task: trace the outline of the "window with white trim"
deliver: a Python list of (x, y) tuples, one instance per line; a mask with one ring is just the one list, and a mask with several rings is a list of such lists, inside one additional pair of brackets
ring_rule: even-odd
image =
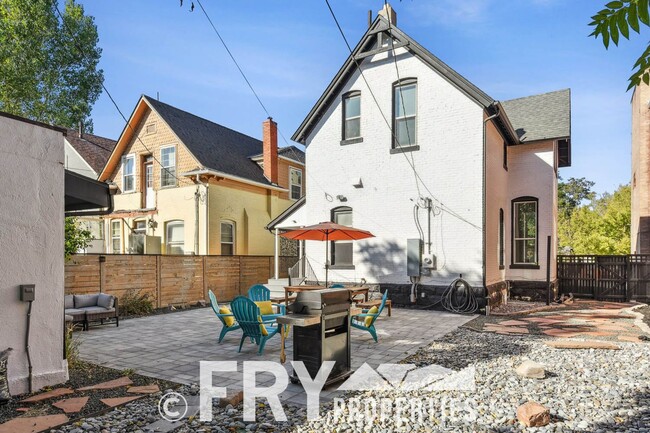
[(122, 158), (122, 188), (123, 192), (133, 192), (135, 189), (135, 155), (127, 155)]
[[(331, 262), (332, 266), (353, 266), (353, 245), (352, 241), (331, 241)], [(352, 226), (352, 208), (348, 207), (339, 207), (332, 210), (332, 220), (334, 223), (346, 226)]]
[(297, 200), (301, 198), (302, 194), (302, 170), (296, 168), (290, 167), (290, 198), (293, 200)]
[(531, 198), (523, 198), (513, 201), (513, 264), (518, 265), (533, 265), (537, 264), (537, 234), (538, 203), (537, 199)]
[(221, 224), (221, 255), (235, 255), (235, 228), (234, 223), (227, 221), (222, 221)]
[(111, 252), (117, 254), (121, 253), (121, 220), (112, 220), (111, 223)]
[(416, 128), (417, 106), (417, 83), (415, 79), (404, 79), (395, 84), (393, 88), (393, 148), (407, 147), (416, 145)]
[(165, 187), (176, 186), (176, 149), (173, 145), (168, 147), (164, 147), (160, 149), (161, 155), (161, 187)]
[(171, 221), (166, 223), (166, 254), (184, 254), (184, 221)]
[(360, 124), (360, 97), (361, 95), (359, 91), (352, 91), (343, 96), (343, 140), (348, 140), (361, 137)]

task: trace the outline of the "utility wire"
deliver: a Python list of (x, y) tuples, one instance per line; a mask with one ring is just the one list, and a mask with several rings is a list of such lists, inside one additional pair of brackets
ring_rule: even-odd
[[(396, 136), (391, 125), (383, 111), (364, 74), (356, 58), (354, 58), (353, 51), (329, 2), (329, 0), (324, 0), (336, 25), (350, 53), (350, 55), (369, 91), (384, 121), (388, 127), (397, 145), (402, 148), (398, 138)], [(411, 167), (417, 182), (418, 180), (427, 191), (433, 199), (435, 199), (439, 204), (440, 209), (446, 212), (482, 232), (482, 228), (463, 217), (447, 207), (432, 193), (407, 156), (402, 152), (407, 162)]]
[[(164, 166), (150, 149), (146, 145), (135, 132), (135, 130), (120, 108), (111, 94), (103, 82), (101, 84), (102, 88), (126, 124), (127, 127), (133, 131), (135, 137), (150, 154), (153, 160), (155, 160), (165, 172), (175, 178), (180, 183), (184, 182), (190, 185), (194, 185), (194, 183), (186, 179), (177, 177), (175, 173), (171, 172), (168, 168)], [(55, 8), (57, 13), (61, 19), (63, 27), (73, 38), (73, 42), (75, 47), (81, 56), (85, 59), (86, 55), (76, 39), (74, 39), (74, 34), (70, 31), (60, 10), (57, 4), (55, 2)]]

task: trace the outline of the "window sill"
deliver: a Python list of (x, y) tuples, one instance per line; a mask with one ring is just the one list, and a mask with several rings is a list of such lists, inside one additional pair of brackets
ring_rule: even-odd
[(499, 265), (499, 270), (504, 270), (505, 268), (505, 266), (503, 265)]
[(356, 266), (352, 265), (331, 265), (330, 264), (329, 269), (342, 270), (354, 270)]
[(511, 264), (510, 267), (510, 269), (540, 269), (540, 266), (537, 264)]
[(412, 146), (404, 146), (390, 149), (390, 154), (396, 154), (409, 152), (421, 150), (419, 145), (414, 145)]
[(177, 187), (178, 185), (175, 184), (175, 185), (162, 186), (158, 189), (161, 190), (168, 189)]
[(340, 141), (340, 145), (342, 146), (347, 145), (359, 143), (363, 142), (363, 137), (356, 137), (358, 138), (345, 139)]

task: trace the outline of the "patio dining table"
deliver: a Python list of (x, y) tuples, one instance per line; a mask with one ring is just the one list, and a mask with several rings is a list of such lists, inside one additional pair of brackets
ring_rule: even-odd
[[(285, 295), (284, 300), (287, 307), (290, 299), (290, 295), (295, 293), (316, 290), (321, 290), (326, 288), (324, 286), (316, 285), (299, 285), (295, 286), (284, 286)], [(353, 298), (358, 295), (363, 295), (366, 303), (368, 300), (369, 287), (365, 286), (355, 287), (348, 288), (350, 291)]]

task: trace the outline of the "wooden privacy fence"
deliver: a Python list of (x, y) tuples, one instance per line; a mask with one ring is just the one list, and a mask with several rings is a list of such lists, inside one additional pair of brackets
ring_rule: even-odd
[(559, 255), (557, 268), (560, 293), (572, 293), (577, 297), (592, 298), (598, 300), (627, 302), (633, 300), (647, 302), (650, 298), (650, 255), (619, 255), (615, 256), (595, 255)]
[[(208, 299), (207, 292), (212, 289), (219, 301), (228, 301), (241, 294), (245, 294), (251, 285), (265, 283), (274, 276), (274, 256), (189, 256), (167, 255), (107, 255), (89, 254), (87, 255), (75, 255), (65, 266), (65, 294), (80, 294), (104, 292), (119, 297), (131, 289), (139, 290), (150, 295), (155, 306), (159, 308), (171, 305), (189, 304)], [(297, 261), (297, 257), (280, 257), (279, 278), (288, 278), (288, 269)]]

